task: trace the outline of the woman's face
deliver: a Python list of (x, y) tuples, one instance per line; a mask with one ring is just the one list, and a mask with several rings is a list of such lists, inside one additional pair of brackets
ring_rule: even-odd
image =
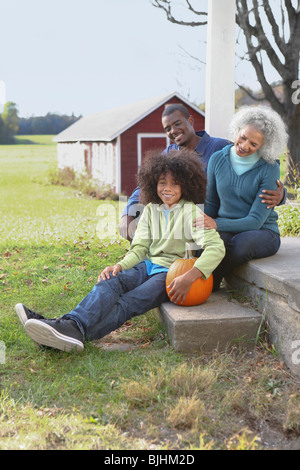
[(181, 198), (182, 194), (181, 185), (176, 181), (171, 173), (167, 172), (166, 174), (162, 174), (159, 178), (157, 185), (157, 193), (162, 202), (169, 207), (177, 204)]
[(249, 156), (253, 154), (259, 150), (264, 144), (264, 136), (261, 132), (257, 131), (254, 127), (249, 125), (242, 129), (239, 133), (235, 143), (235, 151), (238, 156), (243, 157)]

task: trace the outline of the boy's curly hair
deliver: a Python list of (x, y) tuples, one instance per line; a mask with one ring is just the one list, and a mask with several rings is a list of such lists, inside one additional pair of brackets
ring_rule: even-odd
[(199, 156), (196, 152), (185, 149), (173, 150), (164, 154), (157, 150), (147, 152), (145, 158), (138, 175), (138, 184), (140, 188), (140, 202), (145, 205), (149, 203), (162, 203), (157, 194), (157, 185), (160, 175), (170, 172), (176, 181), (181, 184), (182, 198), (187, 201), (191, 201), (197, 204), (203, 204), (205, 200), (206, 190), (206, 175), (199, 160)]

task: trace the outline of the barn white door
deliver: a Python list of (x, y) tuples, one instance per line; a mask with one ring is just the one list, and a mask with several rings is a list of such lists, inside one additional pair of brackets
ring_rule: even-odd
[(138, 170), (140, 167), (146, 152), (150, 150), (156, 149), (163, 150), (169, 145), (169, 140), (167, 136), (163, 133), (140, 133), (137, 137), (137, 148)]

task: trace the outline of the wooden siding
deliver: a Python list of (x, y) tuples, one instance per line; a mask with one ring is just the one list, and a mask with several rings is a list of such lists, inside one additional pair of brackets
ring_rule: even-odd
[(85, 148), (79, 143), (75, 143), (70, 142), (70, 143), (57, 143), (58, 164), (58, 168), (62, 169), (66, 167), (72, 168), (77, 172), (81, 172), (85, 170), (85, 164), (84, 159), (85, 157), (84, 152)]
[(104, 186), (109, 185), (113, 191), (117, 191), (117, 176), (118, 170), (117, 153), (116, 142), (110, 143), (97, 142), (92, 144), (92, 166), (91, 173), (93, 177), (98, 180), (100, 185)]
[(110, 143), (96, 142), (58, 143), (58, 168), (71, 167), (78, 173), (87, 172), (90, 176), (99, 181), (100, 185), (105, 186), (109, 185), (114, 191), (118, 191), (118, 151), (116, 141)]
[[(167, 103), (161, 106), (147, 116), (122, 134), (121, 139), (121, 184), (122, 192), (129, 196), (137, 185), (136, 178), (138, 170), (138, 134), (149, 133), (154, 133), (161, 134), (163, 130), (161, 122), (161, 117), (166, 104), (177, 103), (183, 103), (187, 107), (194, 119), (194, 127), (196, 131), (204, 129), (205, 123), (205, 118), (176, 97), (174, 97)], [(157, 148), (157, 140), (153, 138), (153, 148)], [(147, 147), (148, 149), (150, 145), (148, 141)], [(165, 147), (164, 145), (161, 149), (162, 151)]]

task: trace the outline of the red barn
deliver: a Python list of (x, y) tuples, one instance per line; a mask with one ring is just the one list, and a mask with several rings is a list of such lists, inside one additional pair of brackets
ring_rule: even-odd
[(173, 93), (91, 115), (85, 116), (52, 139), (58, 143), (58, 164), (60, 168), (68, 166), (74, 168), (77, 172), (86, 171), (104, 186), (109, 186), (118, 193), (131, 194), (136, 185), (136, 176), (146, 150), (158, 148), (162, 150), (170, 143), (163, 130), (161, 122), (161, 116), (166, 104), (181, 103), (186, 106), (195, 121), (195, 130), (202, 130), (205, 126), (205, 120), (204, 113), (177, 93)]

